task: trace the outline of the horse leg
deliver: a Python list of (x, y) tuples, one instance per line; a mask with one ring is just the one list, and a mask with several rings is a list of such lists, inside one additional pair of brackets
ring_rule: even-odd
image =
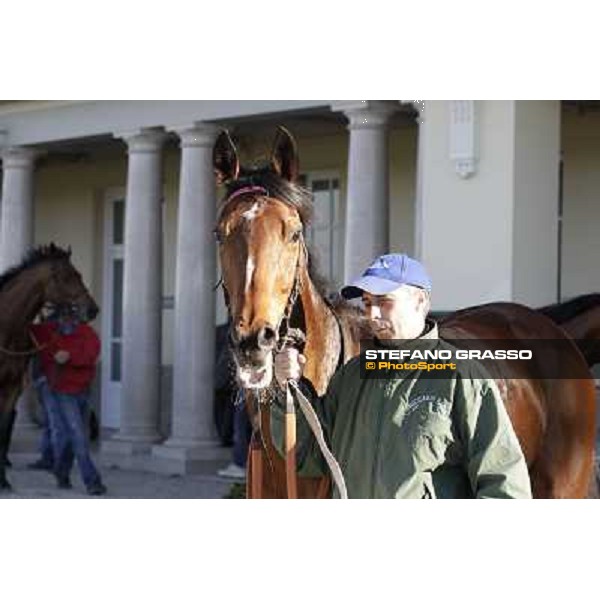
[(14, 408), (10, 413), (8, 424), (7, 440), (4, 458), (4, 462), (7, 466), (10, 464), (8, 458), (8, 454), (11, 445), (14, 428), (15, 423), (17, 415), (17, 412)]
[(0, 490), (11, 488), (10, 484), (6, 478), (6, 465), (7, 455), (15, 419), (16, 415), (16, 411), (14, 410), (4, 411), (0, 412)]

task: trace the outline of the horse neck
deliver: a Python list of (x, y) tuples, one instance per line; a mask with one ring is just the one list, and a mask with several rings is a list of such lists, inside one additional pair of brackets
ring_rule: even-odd
[(572, 318), (561, 323), (560, 326), (575, 340), (594, 340), (600, 338), (600, 306), (594, 306), (594, 307), (579, 314)]
[(576, 343), (583, 354), (589, 366), (600, 363), (600, 307), (596, 306), (583, 312), (575, 317), (560, 324), (560, 325)]
[(311, 381), (316, 390), (320, 395), (324, 393), (331, 378), (336, 369), (342, 348), (340, 330), (334, 313), (314, 286), (306, 268), (303, 268), (300, 275), (301, 284), (300, 291), (300, 298), (304, 315), (306, 339), (305, 354), (307, 361), (304, 372), (306, 377)]
[(17, 274), (0, 289), (0, 339), (5, 343), (11, 340), (16, 336), (24, 336), (27, 327), (33, 320), (43, 305), (45, 288), (49, 275), (49, 269), (44, 265), (36, 265)]

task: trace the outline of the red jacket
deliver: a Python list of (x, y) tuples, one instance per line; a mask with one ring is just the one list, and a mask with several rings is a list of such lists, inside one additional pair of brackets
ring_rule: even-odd
[[(88, 324), (79, 324), (71, 335), (63, 335), (59, 332), (57, 324), (53, 322), (31, 325), (31, 332), (40, 348), (40, 367), (42, 372), (47, 378), (50, 388), (60, 393), (77, 394), (87, 390), (90, 386), (95, 375), (96, 367), (96, 362), (100, 352), (100, 341), (95, 331)], [(55, 362), (54, 355), (61, 350), (69, 352), (70, 358), (65, 364), (60, 365)]]

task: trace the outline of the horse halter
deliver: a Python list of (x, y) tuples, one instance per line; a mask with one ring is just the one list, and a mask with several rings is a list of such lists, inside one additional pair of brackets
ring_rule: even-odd
[(269, 193), (267, 189), (261, 186), (250, 184), (250, 185), (241, 187), (235, 190), (230, 194), (224, 197), (220, 204), (221, 204), (220, 210), (217, 219), (219, 221), (221, 217), (223, 211), (228, 204), (234, 199), (239, 196), (247, 194), (255, 194), (268, 197)]
[(299, 239), (299, 251), (297, 259), (293, 286), (287, 302), (283, 317), (278, 325), (277, 330), (280, 334), (276, 351), (279, 352), (288, 344), (300, 341), (299, 338), (300, 331), (290, 328), (289, 324), (292, 312), (301, 291), (301, 283), (300, 272), (303, 255), (306, 262), (308, 254), (303, 234), (301, 233)]
[(225, 205), (235, 198), (242, 195), (251, 193), (255, 194), (259, 194), (264, 196), (268, 196), (269, 194), (267, 189), (261, 186), (251, 185), (239, 188), (226, 197), (223, 204)]
[[(303, 256), (307, 263), (308, 253), (302, 230), (298, 240), (299, 244), (299, 251), (296, 263), (294, 281), (283, 315), (276, 328), (277, 332), (280, 334), (275, 351), (280, 352), (285, 345), (298, 340), (298, 332), (289, 327), (289, 323), (293, 309), (301, 290), (300, 270)], [(222, 202), (221, 211), (219, 217), (219, 221), (224, 208), (235, 198), (247, 194), (257, 194), (268, 197), (269, 193), (267, 189), (261, 186), (250, 184), (250, 185), (239, 188), (224, 198)], [(224, 299), (229, 316), (231, 317), (230, 298), (222, 274), (214, 288), (215, 291), (220, 285), (223, 289), (224, 295)]]

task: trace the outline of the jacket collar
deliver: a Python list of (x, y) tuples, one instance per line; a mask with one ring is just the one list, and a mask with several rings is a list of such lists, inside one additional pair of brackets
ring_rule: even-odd
[(403, 346), (412, 342), (425, 341), (432, 341), (439, 340), (439, 331), (437, 322), (430, 318), (427, 318), (425, 322), (425, 327), (423, 333), (417, 338), (409, 340), (381, 340), (377, 338), (374, 339), (375, 346), (382, 347), (394, 347), (392, 348)]

